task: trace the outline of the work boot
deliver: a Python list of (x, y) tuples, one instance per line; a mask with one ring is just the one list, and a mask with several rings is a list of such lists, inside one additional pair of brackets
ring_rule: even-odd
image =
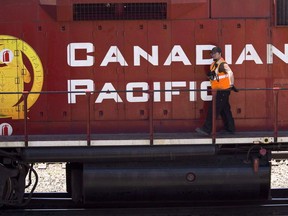
[(195, 131), (200, 134), (202, 135), (209, 136), (210, 134), (210, 133), (206, 131), (202, 128), (196, 128)]

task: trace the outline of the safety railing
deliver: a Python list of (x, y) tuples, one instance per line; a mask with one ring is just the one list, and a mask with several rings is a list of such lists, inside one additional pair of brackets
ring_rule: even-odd
[[(273, 117), (272, 115), (273, 121), (273, 132), (274, 142), (277, 142), (278, 134), (278, 120), (279, 96), (279, 92), (282, 91), (288, 90), (288, 88), (272, 87), (274, 88), (249, 88), (237, 89), (240, 91), (272, 91), (273, 93)], [(212, 131), (211, 135), (212, 139), (212, 143), (215, 144), (217, 135), (216, 132), (216, 100), (213, 99), (216, 98), (217, 91), (215, 90), (210, 90), (212, 93), (213, 100), (212, 101)]]
[[(25, 146), (28, 147), (29, 137), (29, 132), (28, 127), (29, 123), (28, 114), (28, 108), (27, 99), (30, 94), (41, 94), (39, 95), (48, 94), (66, 94), (81, 93), (86, 95), (86, 103), (87, 107), (86, 114), (86, 133), (87, 145), (90, 146), (91, 144), (91, 95), (98, 93), (105, 93), (102, 91), (54, 91), (32, 92), (24, 91), (22, 92), (0, 92), (0, 96), (4, 94), (14, 94), (23, 95), (24, 111), (24, 138)], [(175, 91), (182, 92), (188, 92), (195, 91), (199, 92), (204, 91), (210, 91), (212, 98), (212, 130), (211, 135), (212, 143), (215, 144), (217, 136), (216, 129), (216, 100), (213, 99), (216, 97), (217, 92), (216, 90), (206, 89), (176, 89), (170, 90), (157, 90), (139, 91), (141, 90), (133, 91), (114, 91), (118, 93), (137, 92), (141, 92), (149, 95), (148, 105), (149, 111), (148, 117), (149, 125), (149, 135), (150, 145), (153, 145), (154, 141), (154, 136), (155, 132), (154, 127), (154, 121), (155, 121), (153, 113), (154, 103), (153, 96), (155, 92), (165, 92), (169, 91), (171, 92)], [(274, 142), (277, 142), (278, 135), (279, 129), (278, 125), (279, 101), (279, 91), (288, 91), (288, 88), (275, 87), (273, 88), (245, 88), (239, 89), (240, 92), (251, 91), (268, 91), (273, 92), (273, 126), (273, 130)], [(110, 93), (114, 92), (109, 90), (109, 94)]]

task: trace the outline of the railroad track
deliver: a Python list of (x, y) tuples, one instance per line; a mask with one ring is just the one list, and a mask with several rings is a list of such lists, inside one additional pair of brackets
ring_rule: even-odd
[(98, 216), (117, 216), (115, 215), (124, 216), (199, 216), (207, 215), (218, 216), (228, 215), (231, 216), (260, 215), (262, 216), (267, 215), (288, 215), (288, 204), (271, 204), (257, 205), (253, 204), (249, 205), (218, 205), (214, 206), (180, 207), (167, 207), (133, 208), (92, 208), (50, 209), (23, 209), (5, 210), (1, 211), (0, 215), (6, 216), (29, 216), (84, 216), (88, 216), (93, 215)]
[(272, 190), (272, 199), (263, 201), (233, 201), (225, 202), (221, 201), (205, 202), (173, 202), (151, 203), (145, 202), (139, 203), (135, 202), (127, 204), (128, 203), (99, 203), (82, 206), (83, 205), (75, 205), (69, 197), (64, 193), (50, 194), (35, 194), (29, 205), (24, 208), (2, 208), (0, 212), (0, 216), (22, 216), (26, 215), (33, 216), (79, 216), (88, 216), (93, 215), (100, 216), (116, 216), (114, 215), (127, 216), (174, 216), (221, 215), (237, 216), (250, 215), (288, 215), (288, 189), (278, 189), (276, 190)]

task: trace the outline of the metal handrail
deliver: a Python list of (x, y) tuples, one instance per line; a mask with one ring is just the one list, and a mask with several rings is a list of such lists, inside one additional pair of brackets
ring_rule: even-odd
[[(52, 91), (32, 92), (25, 91), (21, 92), (0, 92), (0, 94), (22, 94), (24, 103), (24, 135), (25, 147), (28, 147), (29, 138), (28, 127), (28, 110), (27, 99), (30, 94), (54, 94), (85, 93), (87, 100), (87, 128), (86, 132), (87, 142), (87, 146), (91, 146), (91, 94), (107, 92), (108, 91)], [(133, 92), (140, 92), (149, 94), (149, 101), (148, 99), (149, 107), (149, 135), (150, 145), (153, 145), (154, 141), (154, 124), (153, 107), (154, 109), (153, 96), (154, 92), (181, 91), (179, 92), (202, 91), (207, 91), (212, 93), (212, 98), (216, 98), (217, 90), (205, 89), (173, 89), (171, 90), (153, 90), (143, 91), (139, 90), (131, 91), (109, 91), (110, 93), (115, 92), (119, 93), (124, 92), (122, 93)], [(272, 87), (274, 88), (242, 88), (237, 90), (242, 91), (257, 91), (262, 90), (269, 91), (273, 91), (273, 101), (274, 113), (273, 119), (274, 117), (273, 126), (274, 142), (277, 142), (278, 134), (278, 119), (279, 97), (279, 91), (284, 90), (288, 90), (288, 88)], [(216, 142), (216, 100), (212, 100), (212, 131), (211, 135), (212, 143), (215, 144)]]

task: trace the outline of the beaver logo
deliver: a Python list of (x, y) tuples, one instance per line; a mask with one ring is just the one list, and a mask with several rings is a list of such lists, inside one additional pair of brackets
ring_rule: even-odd
[(27, 101), (27, 112), (37, 100), (39, 96), (39, 92), (42, 90), (43, 82), (43, 67), (39, 57), (32, 47), (25, 42), (13, 36), (0, 35), (0, 118), (24, 119), (24, 104), (23, 91), (32, 92), (28, 94)]

